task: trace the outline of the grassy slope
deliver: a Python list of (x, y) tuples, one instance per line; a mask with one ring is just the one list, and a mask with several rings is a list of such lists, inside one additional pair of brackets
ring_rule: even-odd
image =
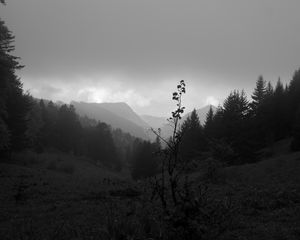
[(221, 195), (224, 194), (232, 197), (234, 211), (233, 226), (229, 234), (229, 239), (300, 239), (300, 152), (294, 153), (287, 153), (281, 145), (281, 147), (274, 156), (257, 163), (231, 167), (222, 169), (218, 172), (217, 181), (212, 187)]
[[(130, 232), (136, 231), (134, 227), (138, 218), (132, 216), (137, 204), (143, 204), (126, 195), (126, 188), (134, 189), (134, 184), (126, 179), (126, 175), (122, 177), (101, 167), (95, 165), (84, 159), (54, 154), (44, 154), (40, 155), (25, 154), (14, 156), (16, 160), (10, 163), (0, 163), (0, 239), (111, 239), (115, 232), (124, 229)], [(217, 181), (210, 184), (210, 191), (217, 197), (230, 196), (233, 210), (232, 227), (223, 237), (227, 239), (299, 239), (300, 235), (300, 193), (300, 153), (291, 153), (281, 150), (272, 157), (257, 163), (220, 169), (217, 174)], [(124, 219), (126, 226), (119, 224), (116, 219)], [(118, 229), (113, 228), (118, 225)]]
[[(96, 224), (98, 230), (101, 230), (101, 222), (105, 221), (105, 217), (111, 206), (106, 204), (111, 204), (109, 192), (117, 188), (127, 188), (128, 182), (122, 177), (101, 167), (96, 166), (86, 160), (59, 154), (45, 154), (37, 155), (30, 153), (25, 153), (14, 157), (15, 160), (10, 163), (0, 163), (0, 239), (56, 239), (58, 235), (63, 239), (67, 239), (84, 233), (84, 236), (88, 236), (90, 231), (94, 231)], [(71, 228), (74, 233), (70, 234)]]

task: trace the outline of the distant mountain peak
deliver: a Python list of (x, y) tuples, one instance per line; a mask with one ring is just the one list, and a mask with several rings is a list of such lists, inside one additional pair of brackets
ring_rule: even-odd
[(127, 103), (123, 102), (103, 103), (94, 103), (78, 102), (72, 101), (71, 103), (75, 108), (77, 113), (82, 116), (86, 115), (88, 117), (94, 119), (98, 121), (104, 122), (112, 126), (112, 128), (119, 128), (126, 132), (127, 132), (134, 136), (145, 139), (148, 139), (147, 135), (144, 129), (149, 128), (148, 124), (143, 121), (130, 107)]

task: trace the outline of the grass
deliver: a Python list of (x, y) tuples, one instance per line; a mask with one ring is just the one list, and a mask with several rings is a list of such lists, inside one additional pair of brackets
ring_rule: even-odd
[[(149, 188), (143, 182), (135, 183), (128, 179), (118, 175), (94, 164), (87, 159), (56, 153), (50, 153), (36, 154), (28, 152), (14, 155), (12, 163), (0, 163), (0, 239), (117, 239), (162, 239), (162, 234), (170, 234), (172, 230), (166, 232), (167, 227), (160, 218), (159, 207), (155, 202), (151, 202), (149, 196)], [(195, 177), (195, 181), (208, 185), (208, 202), (214, 201), (219, 202), (225, 199), (227, 204), (231, 204), (230, 222), (225, 218), (226, 228), (218, 238), (212, 238), (210, 234), (203, 235), (203, 239), (299, 239), (300, 235), (300, 175), (300, 152), (291, 154), (279, 154), (260, 162), (241, 166), (227, 167), (221, 167), (216, 163), (209, 165), (209, 175), (213, 175), (213, 181), (203, 181), (203, 177)], [(221, 218), (222, 211), (212, 206), (209, 210), (211, 218), (205, 221), (214, 222)], [(172, 239), (184, 239), (174, 230)], [(208, 225), (199, 226), (197, 222), (194, 229), (199, 229)]]

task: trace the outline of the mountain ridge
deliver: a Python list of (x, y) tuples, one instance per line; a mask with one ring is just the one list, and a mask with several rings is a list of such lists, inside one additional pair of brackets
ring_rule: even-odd
[[(125, 132), (127, 132), (134, 136), (147, 140), (149, 139), (145, 131), (145, 125), (149, 126), (141, 120), (139, 120), (140, 117), (125, 103), (93, 103), (79, 102), (73, 101), (69, 104), (73, 105), (77, 113), (81, 116), (86, 116), (95, 120), (107, 123), (112, 126), (111, 127), (115, 129), (119, 128)], [(137, 124), (140, 123), (141, 125)]]

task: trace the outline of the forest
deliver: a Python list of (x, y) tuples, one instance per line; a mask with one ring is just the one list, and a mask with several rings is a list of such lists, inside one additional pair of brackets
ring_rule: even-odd
[[(0, 219), (0, 239), (264, 239), (297, 239), (300, 235), (299, 222), (299, 183), (295, 172), (299, 167), (300, 135), (300, 68), (293, 73), (293, 77), (285, 86), (279, 78), (275, 86), (264, 80), (264, 76), (259, 76), (249, 99), (243, 90), (233, 89), (223, 102), (214, 110), (211, 106), (204, 123), (200, 121), (195, 109), (181, 125), (180, 120), (185, 110), (182, 96), (188, 93), (188, 84), (182, 79), (169, 99), (174, 102), (175, 109), (168, 120), (173, 129), (173, 134), (167, 139), (161, 136), (160, 129), (151, 129), (156, 137), (155, 141), (140, 139), (119, 129), (114, 129), (106, 123), (78, 115), (72, 105), (64, 104), (56, 104), (46, 99), (36, 99), (30, 93), (23, 90), (22, 81), (16, 72), (23, 67), (21, 59), (13, 55), (14, 47), (14, 35), (7, 27), (4, 21), (0, 19), (0, 127), (1, 199), (1, 203), (8, 200), (7, 210), (1, 209), (3, 215)], [(41, 169), (49, 174), (48, 182), (58, 189), (63, 180), (68, 185), (54, 193), (60, 197), (68, 195), (73, 197), (60, 203), (58, 198), (48, 206), (38, 200), (37, 192), (47, 188), (39, 185), (43, 180), (32, 185), (26, 179), (37, 174), (42, 179)], [(277, 149), (281, 143), (286, 145), (286, 159), (292, 158), (292, 167), (286, 172), (280, 172), (289, 166), (282, 160), (280, 167), (275, 170), (273, 165), (264, 166), (264, 160), (278, 158)], [(264, 171), (261, 176), (265, 177), (273, 170), (276, 185), (249, 184), (246, 180), (241, 180), (247, 172), (255, 174)], [(75, 174), (78, 160), (89, 166), (95, 173), (95, 183), (88, 175), (76, 185), (70, 175)], [(12, 166), (20, 166), (19, 160), (28, 156), (33, 165), (41, 161), (42, 156), (50, 161), (46, 168), (35, 168), (28, 163), (19, 168)], [(12, 191), (4, 187), (6, 179), (19, 176), (21, 180), (16, 181)], [(68, 158), (68, 165), (58, 173), (54, 171), (62, 158)], [(50, 216), (41, 210), (32, 211), (37, 205), (52, 209), (55, 214)], [(52, 219), (55, 225), (40, 219), (39, 213)], [(241, 171), (234, 184), (227, 179)], [(77, 210), (82, 212), (77, 222), (69, 220), (78, 215)], [(31, 216), (30, 221), (26, 217), (13, 219), (13, 215), (18, 216)], [(277, 229), (286, 220), (285, 228)], [(6, 197), (7, 191), (11, 191), (11, 198)], [(94, 212), (91, 206), (102, 209)], [(260, 231), (253, 233), (253, 229), (258, 227)], [(292, 179), (285, 180), (290, 173)], [(60, 213), (68, 217), (58, 217)]]

